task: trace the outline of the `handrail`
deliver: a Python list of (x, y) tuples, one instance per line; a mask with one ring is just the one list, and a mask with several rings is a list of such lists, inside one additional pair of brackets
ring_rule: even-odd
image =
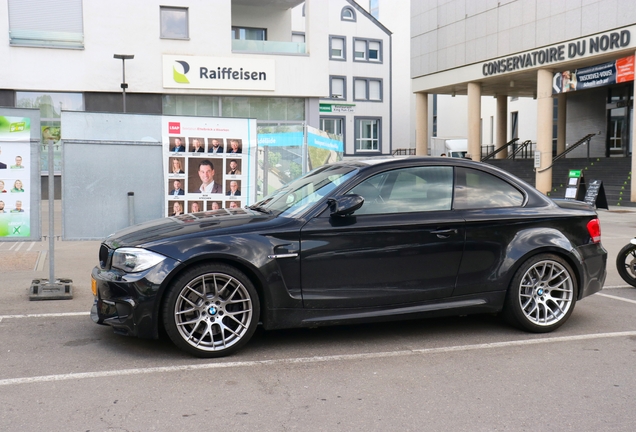
[(516, 150), (510, 155), (508, 155), (507, 159), (514, 159), (514, 158), (518, 153), (529, 145), (533, 143), (532, 142), (531, 140), (526, 140), (518, 146)]
[(401, 155), (416, 155), (416, 149), (414, 148), (404, 148), (400, 149), (396, 149), (392, 152), (392, 156)]
[(481, 159), (482, 162), (493, 157), (493, 156), (512, 145), (517, 142), (520, 138), (513, 138), (513, 139), (504, 145), (493, 151), (485, 156)]
[(588, 158), (589, 156), (589, 143), (592, 137), (596, 136), (601, 134), (600, 130), (598, 133), (589, 134), (584, 137), (572, 145), (567, 149), (552, 159), (552, 164), (546, 168), (536, 171), (538, 172), (542, 172), (547, 170), (553, 167), (556, 162), (557, 161), (562, 158), (567, 154), (586, 142), (588, 145)]

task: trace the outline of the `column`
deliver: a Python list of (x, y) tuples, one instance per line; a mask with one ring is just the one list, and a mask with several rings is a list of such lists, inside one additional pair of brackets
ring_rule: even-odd
[(540, 166), (536, 171), (536, 188), (541, 192), (545, 194), (551, 190), (552, 184), (552, 169), (547, 169), (552, 163), (552, 134), (553, 112), (552, 85), (552, 78), (553, 74), (550, 70), (540, 69), (537, 73), (537, 146), (536, 150), (540, 152)]
[(560, 93), (558, 96), (558, 102), (557, 125), (557, 155), (565, 151), (566, 147), (566, 124), (567, 102), (567, 97), (565, 93)]
[(428, 152), (428, 94), (418, 92), (416, 95), (416, 155), (421, 156), (426, 156)]
[[(635, 137), (633, 131), (636, 129), (632, 125), (631, 131), (631, 135), (629, 138), (630, 144), (630, 149), (632, 154), (631, 169), (632, 174), (631, 177), (631, 187), (630, 202), (636, 202), (636, 176), (633, 174), (636, 173), (636, 154)], [(636, 125), (636, 107), (632, 107), (632, 118), (631, 120), (633, 125)], [(633, 100), (636, 101), (636, 84), (634, 90)]]
[[(507, 129), (508, 107), (508, 99), (507, 95), (498, 95), (497, 97), (496, 140), (495, 150), (504, 146), (507, 142)], [(498, 152), (495, 158), (498, 159), (505, 159), (508, 155), (508, 149)]]
[(481, 141), (480, 132), (481, 110), (481, 87), (479, 83), (468, 83), (468, 134), (467, 138), (468, 144), (468, 152), (473, 160), (478, 161), (481, 159)]

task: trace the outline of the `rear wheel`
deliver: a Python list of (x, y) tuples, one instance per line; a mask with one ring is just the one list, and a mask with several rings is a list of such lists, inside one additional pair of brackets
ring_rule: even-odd
[(635, 287), (636, 287), (636, 245), (630, 243), (621, 249), (617, 256), (616, 263), (617, 270), (624, 281)]
[(206, 264), (193, 267), (176, 279), (169, 289), (163, 308), (163, 318), (166, 331), (173, 342), (181, 349), (199, 357), (219, 357), (231, 354), (247, 343), (253, 334), (258, 323), (260, 310), (258, 296), (252, 283), (243, 273), (233, 267), (222, 264)]
[(561, 326), (570, 316), (575, 306), (577, 294), (577, 287), (576, 278), (570, 266), (560, 257), (550, 254), (542, 254), (528, 259), (517, 271), (508, 290), (504, 315), (511, 323), (525, 330), (533, 332), (549, 332)]

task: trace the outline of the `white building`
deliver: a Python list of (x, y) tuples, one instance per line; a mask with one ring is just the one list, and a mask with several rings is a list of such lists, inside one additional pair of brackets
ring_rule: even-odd
[[(391, 32), (353, 0), (330, 0), (323, 3), (328, 6), (329, 12), (327, 28), (328, 36), (324, 41), (329, 53), (328, 73), (329, 91), (320, 101), (320, 129), (343, 136), (345, 156), (369, 156), (390, 154), (392, 150), (393, 122), (393, 85), (392, 74), (393, 50)], [(304, 4), (294, 9), (293, 32), (296, 38), (304, 35)]]
[[(43, 125), (57, 137), (61, 110), (104, 112), (122, 112), (125, 103), (127, 112), (136, 113), (257, 118), (259, 122), (304, 124), (343, 134), (346, 156), (388, 155), (395, 148), (410, 147), (413, 128), (410, 122), (411, 111), (405, 102), (394, 103), (393, 86), (398, 86), (401, 97), (410, 97), (410, 82), (402, 76), (408, 72), (408, 55), (401, 54), (407, 63), (396, 72), (392, 69), (393, 45), (390, 31), (353, 0), (177, 0), (168, 3), (148, 0), (142, 2), (63, 0), (44, 2), (36, 0), (0, 0), (0, 9), (8, 12), (0, 22), (0, 34), (5, 34), (5, 43), (0, 45), (0, 77), (0, 106), (40, 108)], [(186, 76), (188, 82), (175, 82), (175, 71)], [(125, 99), (122, 94), (122, 62), (125, 70)], [(252, 79), (251, 72), (265, 72), (259, 79)], [(408, 17), (408, 1), (399, 10)], [(59, 152), (56, 156), (56, 171), (61, 171)], [(114, 55), (135, 56), (125, 60), (115, 59)]]
[[(426, 154), (430, 136), (450, 133), (467, 136), (469, 152), (477, 159), (481, 153), (481, 145), (492, 141), (498, 149), (515, 136), (536, 141), (539, 165), (536, 169), (536, 187), (545, 193), (551, 190), (553, 157), (564, 153), (566, 146), (592, 135), (589, 145), (577, 149), (566, 157), (582, 158), (587, 153), (594, 158), (631, 158), (632, 172), (636, 166), (636, 155), (633, 151), (634, 54), (636, 50), (636, 4), (632, 1), (598, 0), (578, 1), (507, 0), (503, 1), (431, 0), (412, 0), (412, 88), (416, 94), (417, 154)], [(466, 106), (457, 107), (451, 96), (465, 95)], [(631, 176), (631, 202), (636, 201), (636, 179)]]

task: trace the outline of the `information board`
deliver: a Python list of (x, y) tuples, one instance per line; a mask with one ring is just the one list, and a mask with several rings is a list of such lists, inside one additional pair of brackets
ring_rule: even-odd
[(592, 180), (589, 185), (583, 201), (597, 208), (603, 208), (608, 209), (607, 198), (604, 189), (602, 180)]

